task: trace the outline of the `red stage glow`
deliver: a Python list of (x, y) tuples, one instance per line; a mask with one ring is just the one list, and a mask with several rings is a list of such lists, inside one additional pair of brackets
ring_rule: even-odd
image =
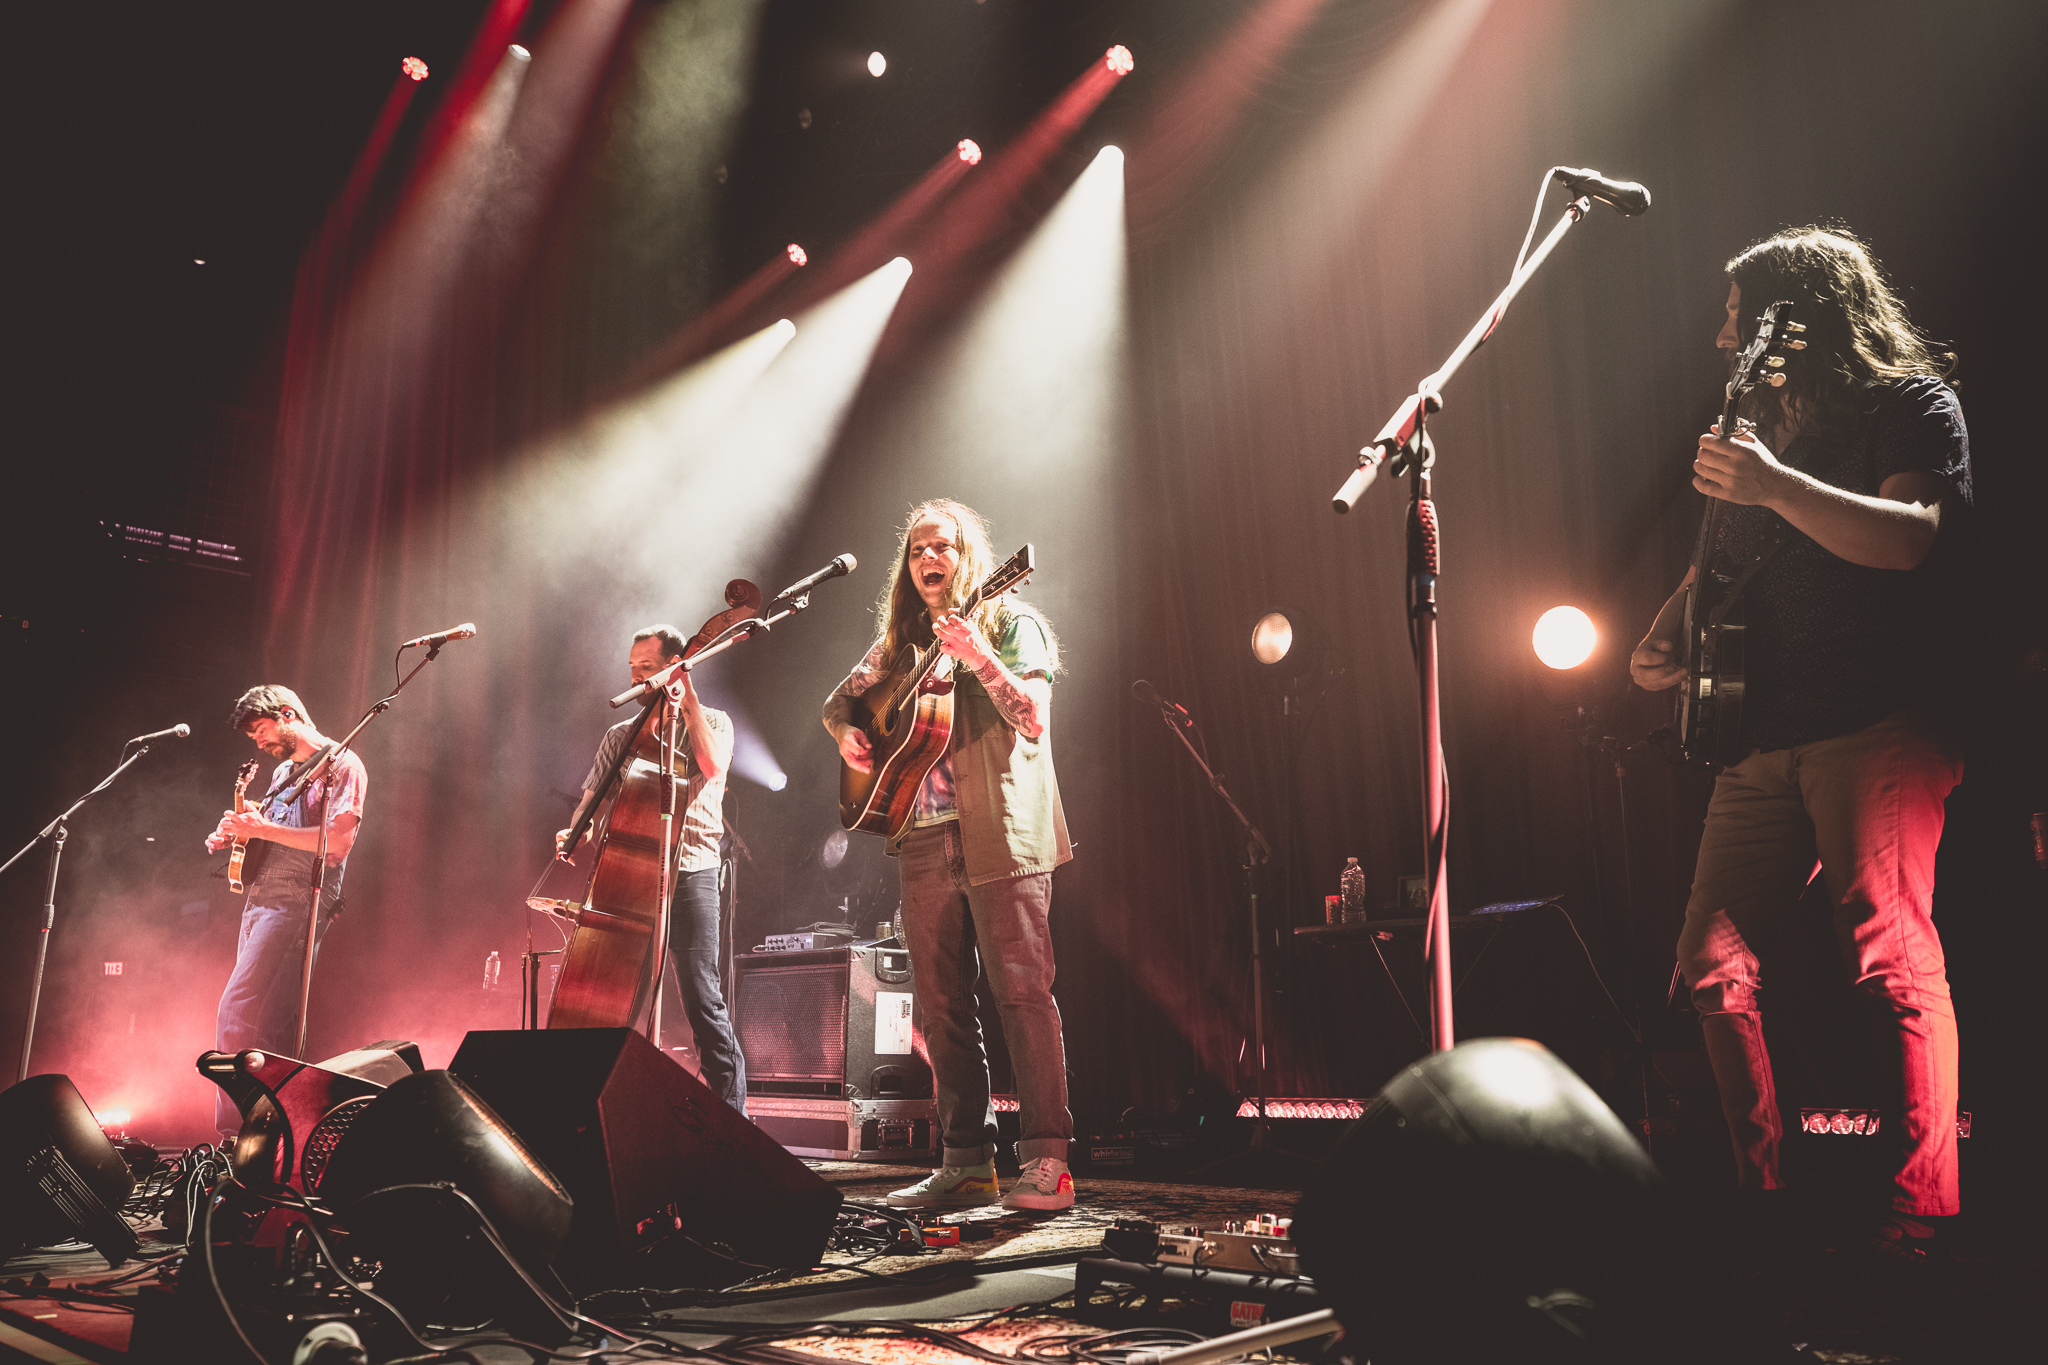
[(795, 265), (800, 267), (807, 264), (808, 258), (807, 254), (801, 246), (795, 243), (790, 243), (786, 249), (787, 258)]
[(979, 163), (982, 158), (982, 153), (977, 143), (970, 139), (962, 139), (957, 145), (957, 153), (960, 160), (971, 166)]
[(1129, 74), (1134, 68), (1134, 59), (1129, 49), (1120, 44), (1112, 47), (1105, 53), (1105, 66), (1108, 71), (1119, 77)]
[(409, 56), (401, 62), (401, 70), (403, 74), (416, 82), (425, 80), (429, 73), (429, 68), (424, 61), (416, 57)]
[(131, 1111), (126, 1108), (112, 1108), (94, 1112), (95, 1123), (104, 1129), (117, 1129), (125, 1127), (131, 1121)]

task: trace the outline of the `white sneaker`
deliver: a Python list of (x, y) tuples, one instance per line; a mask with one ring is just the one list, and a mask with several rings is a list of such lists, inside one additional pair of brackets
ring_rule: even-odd
[(1024, 1164), (1017, 1181), (1001, 1201), (1008, 1208), (1041, 1211), (1054, 1211), (1071, 1207), (1075, 1201), (1074, 1183), (1066, 1162), (1052, 1158), (1039, 1158)]
[(973, 1166), (943, 1166), (918, 1183), (886, 1195), (886, 1202), (893, 1207), (924, 1208), (967, 1208), (983, 1206), (996, 1202), (999, 1186), (992, 1162), (985, 1161)]

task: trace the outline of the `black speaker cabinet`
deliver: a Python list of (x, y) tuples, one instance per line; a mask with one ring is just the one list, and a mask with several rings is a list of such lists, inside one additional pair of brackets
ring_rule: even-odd
[(747, 1063), (748, 1095), (825, 1097), (858, 1100), (910, 1100), (933, 1095), (930, 1068), (915, 1050), (911, 959), (901, 947), (870, 946), (799, 952), (739, 954), (736, 1027)]
[(841, 1194), (636, 1032), (616, 1028), (469, 1032), (448, 1068), (481, 1097), (570, 1191), (575, 1213), (556, 1268), (575, 1286), (605, 1283), (659, 1243), (681, 1234), (701, 1245), (724, 1244), (741, 1262), (805, 1269), (820, 1259), (842, 1199)]

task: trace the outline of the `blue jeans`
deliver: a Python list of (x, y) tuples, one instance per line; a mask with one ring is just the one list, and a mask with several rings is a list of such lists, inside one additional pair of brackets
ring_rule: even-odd
[(669, 951), (677, 973), (688, 1024), (696, 1042), (706, 1085), (734, 1109), (745, 1115), (746, 1065), (724, 1000), (719, 969), (719, 928), (718, 871), (717, 867), (679, 874), (674, 891), (668, 938)]
[[(260, 886), (252, 888), (241, 919), (236, 965), (218, 1006), (216, 1047), (223, 1052), (238, 1052), (251, 1047), (291, 1057), (297, 1048), (296, 1030), (310, 890), (281, 891)], [(223, 1132), (239, 1131), (243, 1117), (224, 1091), (216, 1101), (217, 1127)], [(329, 895), (319, 921), (314, 956), (335, 918), (338, 896)]]
[(933, 1072), (947, 1165), (971, 1165), (992, 1158), (997, 1131), (987, 1058), (977, 1011), (976, 982), (984, 956), (1017, 1082), (1021, 1125), (1017, 1154), (1022, 1162), (1048, 1157), (1065, 1160), (1072, 1135), (1060, 1014), (1051, 993), (1055, 972), (1049, 929), (1051, 873), (1031, 874), (969, 887), (958, 820), (914, 830), (901, 844), (899, 855), (904, 930), (912, 962), (915, 999)]

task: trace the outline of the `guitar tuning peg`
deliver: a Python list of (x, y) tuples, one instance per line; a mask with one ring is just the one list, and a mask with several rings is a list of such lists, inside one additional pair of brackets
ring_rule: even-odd
[(1782, 387), (1787, 381), (1787, 376), (1781, 372), (1775, 372), (1763, 377), (1763, 382), (1773, 387)]
[(1788, 322), (1784, 324), (1784, 330), (1790, 333), (1795, 334), (1804, 333), (1807, 329), (1806, 325), (1796, 322)]
[(1807, 348), (1807, 343), (1802, 340), (1791, 340), (1786, 343), (1787, 349), (1798, 351), (1803, 350)]
[(1785, 363), (1783, 356), (1772, 355), (1765, 358), (1763, 363), (1768, 367), (1774, 369), (1782, 369)]

